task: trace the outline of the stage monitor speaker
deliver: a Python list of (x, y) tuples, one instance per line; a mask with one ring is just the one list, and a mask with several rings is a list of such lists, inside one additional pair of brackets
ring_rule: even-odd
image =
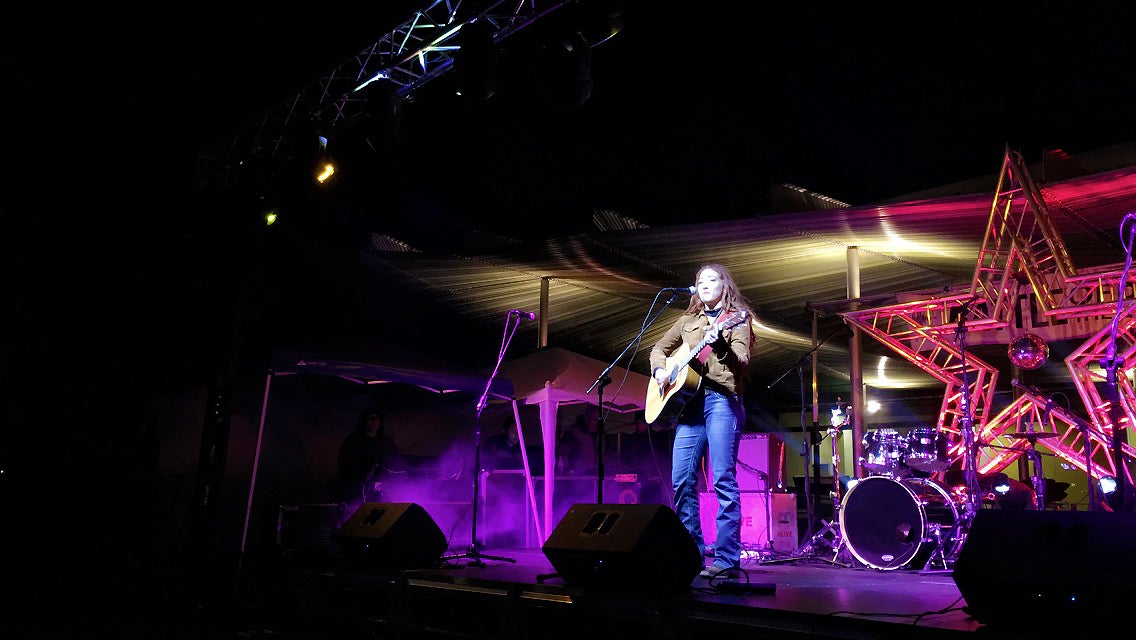
[(1120, 608), (1136, 599), (1136, 584), (1132, 580), (1130, 570), (1136, 563), (1136, 513), (1045, 511), (988, 509), (977, 512), (953, 569), (953, 578), (966, 602), (966, 611), (979, 622), (992, 628), (1002, 627), (1020, 630), (1027, 626), (1051, 629), (1056, 626), (1095, 627), (1119, 619), (1124, 612)]
[(438, 564), (447, 546), (447, 540), (443, 532), (425, 509), (417, 503), (390, 503), (373, 502), (362, 504), (344, 523), (336, 535), (346, 558), (371, 567), (383, 569), (396, 569), (429, 568)]
[(579, 503), (570, 507), (542, 547), (542, 551), (565, 583), (572, 586), (649, 591), (680, 591), (688, 589), (702, 568), (702, 558), (692, 538), (673, 510), (661, 504), (593, 504)]

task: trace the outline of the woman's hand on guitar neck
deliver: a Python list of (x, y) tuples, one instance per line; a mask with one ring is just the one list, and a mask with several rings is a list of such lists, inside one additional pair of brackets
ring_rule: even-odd
[(706, 344), (712, 344), (717, 341), (720, 335), (720, 330), (718, 324), (711, 324), (706, 333), (704, 337)]

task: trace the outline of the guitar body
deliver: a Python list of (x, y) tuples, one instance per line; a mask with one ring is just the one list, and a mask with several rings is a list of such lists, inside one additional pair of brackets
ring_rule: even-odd
[(686, 404), (698, 390), (702, 377), (691, 369), (689, 362), (691, 361), (689, 348), (683, 343), (666, 361), (665, 369), (670, 373), (667, 385), (661, 387), (652, 376), (649, 381), (645, 402), (645, 419), (648, 424), (653, 424), (656, 420), (671, 421), (677, 418)]
[[(692, 348), (683, 343), (666, 359), (664, 368), (669, 374), (667, 383), (661, 386), (651, 375), (645, 400), (645, 420), (649, 425), (661, 418), (668, 421), (676, 419), (688, 401), (699, 389), (701, 376), (691, 368), (690, 361), (701, 358), (704, 363), (709, 351), (708, 341), (704, 338)], [(732, 313), (717, 323), (719, 331), (734, 327), (746, 321), (747, 313), (743, 311)]]

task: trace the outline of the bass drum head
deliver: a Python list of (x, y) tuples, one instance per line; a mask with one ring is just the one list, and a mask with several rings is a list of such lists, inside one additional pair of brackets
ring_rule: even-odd
[(923, 552), (928, 554), (936, 543), (930, 534), (932, 524), (953, 528), (957, 518), (957, 509), (946, 491), (930, 480), (914, 478), (896, 480), (882, 476), (872, 476), (861, 480), (847, 492), (842, 503), (839, 521), (843, 539), (853, 556), (869, 567), (888, 570), (904, 567)]

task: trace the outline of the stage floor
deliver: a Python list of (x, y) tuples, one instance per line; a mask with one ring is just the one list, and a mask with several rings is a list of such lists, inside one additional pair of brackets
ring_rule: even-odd
[[(969, 616), (950, 570), (884, 570), (832, 563), (825, 558), (787, 554), (779, 558), (749, 552), (743, 560), (744, 575), (723, 587), (722, 581), (696, 577), (688, 590), (660, 595), (649, 591), (584, 588), (566, 584), (540, 549), (484, 549), (475, 557), (466, 554), (446, 555), (438, 567), (391, 572), (369, 570), (340, 559), (282, 559), (250, 569), (244, 579), (245, 603), (263, 614), (256, 623), (278, 638), (387, 637), (550, 638), (683, 638), (705, 633), (720, 638), (1034, 638), (1036, 633), (1009, 628), (988, 628)], [(256, 633), (251, 629), (234, 629), (243, 638)], [(747, 583), (753, 584), (751, 592), (729, 587)]]
[(994, 640), (1075, 636), (1087, 639), (1115, 627), (1115, 611), (1135, 598), (1128, 574), (1136, 562), (1132, 544), (1136, 513), (982, 510), (969, 529), (961, 553), (940, 554), (927, 540), (913, 546), (902, 519), (889, 518), (886, 511), (873, 513), (867, 529), (851, 528), (855, 539), (840, 539), (828, 528), (793, 551), (773, 551), (773, 541), (743, 553), (741, 576), (732, 581), (698, 578), (699, 559), (680, 522), (658, 517), (659, 505), (596, 509), (586, 504), (565, 516), (544, 549), (484, 546), (475, 557), (458, 552), (422, 512), (377, 507), (363, 515), (376, 518), (373, 532), (348, 522), (338, 545), (306, 545), (245, 558), (234, 593), (240, 611), (253, 614), (247, 622), (228, 619), (221, 638), (250, 636), (262, 631), (280, 640), (395, 638), (687, 638), (705, 634), (714, 638), (833, 639), (984, 638)]

